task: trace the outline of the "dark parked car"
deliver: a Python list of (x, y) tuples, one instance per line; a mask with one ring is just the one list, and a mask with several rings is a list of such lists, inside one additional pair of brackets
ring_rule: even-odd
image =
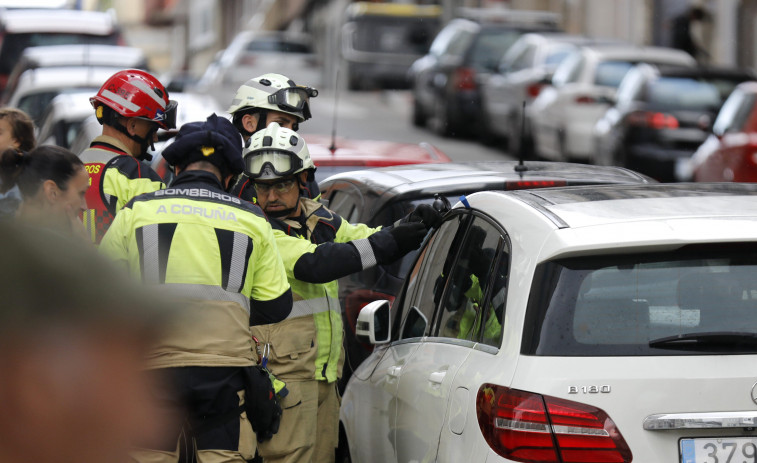
[[(448, 163), (402, 166), (349, 172), (332, 176), (320, 183), (323, 199), (328, 201), (329, 207), (351, 223), (364, 223), (374, 227), (391, 225), (421, 203), (433, 204), (436, 195), (440, 195), (452, 203), (457, 202), (460, 196), (486, 190), (513, 190), (575, 185), (648, 183), (654, 180), (626, 169), (551, 162), (527, 162), (524, 167), (513, 161), (502, 162)], [(357, 316), (363, 306), (372, 301), (380, 299), (393, 300), (400, 288), (410, 266), (415, 259), (417, 253), (411, 253), (393, 264), (380, 266), (340, 279), (340, 298), (344, 313), (346, 361), (341, 385), (345, 384), (351, 373), (369, 354), (368, 349), (357, 341), (354, 335)]]
[(686, 180), (692, 155), (709, 134), (712, 123), (725, 100), (739, 83), (755, 78), (751, 71), (732, 69), (692, 67), (658, 66), (647, 64), (639, 64), (627, 74), (618, 90), (616, 102), (595, 125), (595, 152), (598, 163), (622, 166), (639, 171), (661, 181)]
[(441, 9), (436, 5), (424, 5), (384, 3), (356, 2), (349, 6), (346, 13), (347, 17), (342, 29), (341, 44), (341, 54), (346, 65), (348, 88), (356, 90), (378, 87), (383, 88), (402, 88), (407, 86), (406, 74), (413, 61), (427, 53), (431, 42), (441, 26), (440, 19)]
[(492, 72), (496, 71), (504, 54), (517, 39), (526, 32), (557, 30), (556, 20), (552, 16), (528, 15), (508, 10), (508, 14), (501, 18), (502, 22), (484, 22), (459, 18), (451, 21), (435, 38), (428, 54), (414, 63), (409, 72), (414, 97), (413, 123), (418, 126), (427, 125), (436, 132), (445, 135), (462, 135), (474, 132), (482, 115), (481, 85)]

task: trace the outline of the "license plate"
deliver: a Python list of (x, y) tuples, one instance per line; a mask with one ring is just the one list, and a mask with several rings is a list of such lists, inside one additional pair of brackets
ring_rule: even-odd
[(726, 437), (722, 438), (707, 438), (685, 439), (680, 439), (681, 463), (757, 463), (757, 437)]

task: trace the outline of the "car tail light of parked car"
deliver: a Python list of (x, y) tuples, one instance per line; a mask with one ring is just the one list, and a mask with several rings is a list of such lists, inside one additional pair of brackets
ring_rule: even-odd
[(545, 86), (545, 84), (538, 82), (537, 83), (533, 83), (527, 86), (526, 90), (526, 94), (532, 99), (537, 97)]
[(633, 461), (631, 451), (612, 419), (601, 409), (585, 404), (490, 384), (483, 384), (479, 389), (476, 406), (480, 429), (486, 441), (495, 452), (508, 459), (523, 462), (613, 462), (624, 463)]
[(634, 126), (640, 126), (658, 130), (665, 129), (675, 129), (679, 128), (679, 121), (674, 115), (658, 112), (636, 111), (628, 115), (628, 124)]
[(598, 102), (597, 99), (591, 96), (585, 95), (581, 95), (583, 96), (577, 96), (574, 100), (576, 104), (594, 104)]
[(475, 79), (475, 70), (471, 68), (460, 68), (455, 71), (454, 78), (454, 84), (456, 89), (463, 90), (475, 90), (477, 86)]

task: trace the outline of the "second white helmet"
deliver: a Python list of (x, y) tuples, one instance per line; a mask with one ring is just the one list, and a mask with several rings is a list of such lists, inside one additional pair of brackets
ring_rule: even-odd
[(292, 115), (298, 118), (299, 122), (303, 122), (311, 117), (309, 99), (318, 95), (318, 91), (310, 87), (296, 85), (294, 81), (280, 74), (268, 73), (249, 80), (239, 87), (227, 112), (233, 114), (239, 111), (256, 108), (278, 111)]
[(315, 169), (306, 144), (303, 138), (292, 130), (282, 127), (277, 123), (273, 122), (268, 127), (253, 134), (249, 146), (244, 152), (245, 174), (250, 178), (263, 180), (274, 179), (290, 176), (309, 169)]

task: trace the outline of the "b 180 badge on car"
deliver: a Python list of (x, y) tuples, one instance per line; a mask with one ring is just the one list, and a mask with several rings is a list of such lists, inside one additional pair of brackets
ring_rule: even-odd
[[(569, 386), (568, 394), (578, 394), (580, 393), (587, 394), (611, 393), (611, 385), (589, 385), (587, 386)], [(753, 400), (754, 398), (754, 387), (753, 389)]]

